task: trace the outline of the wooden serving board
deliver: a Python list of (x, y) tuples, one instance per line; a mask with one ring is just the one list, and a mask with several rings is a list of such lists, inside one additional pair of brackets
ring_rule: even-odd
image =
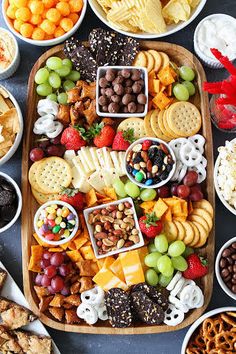
[[(202, 315), (209, 303), (212, 294), (213, 286), (214, 262), (214, 254), (215, 232), (213, 227), (206, 245), (201, 250), (201, 254), (208, 257), (209, 265), (209, 272), (205, 277), (201, 279), (201, 286), (204, 293), (205, 301), (203, 307), (192, 311), (187, 314), (185, 319), (180, 325), (173, 327), (165, 325), (146, 326), (145, 324), (138, 324), (132, 327), (124, 328), (112, 328), (108, 322), (99, 322), (93, 326), (85, 324), (70, 325), (58, 322), (51, 317), (40, 312), (38, 308), (38, 300), (33, 287), (33, 273), (28, 271), (28, 267), (30, 256), (30, 249), (31, 245), (36, 243), (32, 235), (33, 231), (33, 219), (38, 206), (31, 193), (30, 185), (28, 181), (28, 171), (30, 166), (29, 159), (29, 152), (34, 145), (33, 124), (37, 117), (36, 111), (38, 98), (34, 81), (35, 74), (38, 69), (44, 65), (48, 57), (55, 55), (60, 57), (64, 56), (61, 44), (47, 51), (38, 59), (33, 68), (29, 77), (28, 88), (27, 116), (26, 120), (23, 146), (22, 167), (22, 190), (23, 198), (22, 221), (22, 249), (24, 290), (26, 298), (33, 312), (38, 315), (41, 321), (46, 325), (55, 329), (70, 332), (102, 334), (138, 334), (159, 333), (178, 330), (191, 324)], [(207, 177), (204, 191), (207, 198), (215, 209), (215, 195), (212, 181), (213, 171), (213, 150), (211, 125), (208, 101), (208, 95), (201, 88), (203, 83), (206, 79), (204, 70), (201, 64), (193, 54), (181, 46), (164, 42), (144, 41), (140, 43), (142, 49), (153, 49), (167, 53), (171, 59), (179, 65), (187, 65), (193, 68), (197, 75), (196, 79), (199, 89), (195, 96), (193, 102), (201, 111), (203, 122), (201, 134), (206, 138), (205, 153), (208, 162), (207, 171)]]

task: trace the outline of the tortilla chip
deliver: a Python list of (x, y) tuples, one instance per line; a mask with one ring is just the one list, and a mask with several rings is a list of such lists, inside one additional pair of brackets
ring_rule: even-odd
[(29, 270), (35, 272), (41, 272), (41, 268), (40, 263), (42, 257), (43, 251), (43, 247), (39, 245), (35, 245), (31, 246), (31, 255), (29, 264), (28, 269)]
[(19, 120), (16, 108), (13, 108), (9, 109), (8, 107), (8, 109), (4, 114), (0, 115), (0, 124), (4, 126), (4, 128), (8, 129), (12, 134), (16, 134), (19, 132), (20, 128)]

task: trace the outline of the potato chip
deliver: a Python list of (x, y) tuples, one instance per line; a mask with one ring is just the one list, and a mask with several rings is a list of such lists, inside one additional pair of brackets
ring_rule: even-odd
[(198, 6), (201, 0), (188, 0), (189, 5), (194, 9), (195, 8)]
[(164, 19), (168, 20), (168, 23), (173, 23), (177, 24), (180, 21), (186, 21), (189, 19), (191, 12), (191, 8), (188, 2), (188, 0), (170, 0), (167, 5), (163, 8), (162, 12)]
[(0, 94), (0, 115), (4, 114), (5, 113), (9, 110), (9, 108), (6, 102), (5, 101), (4, 97)]
[(143, 1), (143, 8), (140, 9), (140, 27), (143, 31), (153, 33), (159, 34), (165, 32), (166, 30), (166, 26), (162, 13), (162, 8), (160, 0), (145, 0), (147, 1)]

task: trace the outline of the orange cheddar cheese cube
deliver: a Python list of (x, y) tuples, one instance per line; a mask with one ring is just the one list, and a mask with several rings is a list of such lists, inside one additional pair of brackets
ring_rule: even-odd
[(164, 93), (160, 91), (153, 99), (152, 101), (155, 106), (161, 110), (163, 110), (171, 103), (171, 99), (167, 97)]
[(129, 286), (140, 283), (144, 282), (145, 280), (144, 274), (143, 270), (138, 251), (136, 250), (135, 250), (127, 252), (123, 253), (122, 252), (119, 256), (123, 270), (127, 286), (128, 285)]
[(125, 282), (125, 279), (123, 270), (119, 257), (115, 260), (116, 261), (111, 264), (110, 269), (118, 278), (124, 282)]
[(106, 291), (110, 290), (112, 288), (120, 288), (124, 290), (125, 292), (128, 288), (127, 285), (116, 276), (112, 273), (112, 271), (103, 267), (93, 278), (93, 282), (102, 287), (103, 290)]

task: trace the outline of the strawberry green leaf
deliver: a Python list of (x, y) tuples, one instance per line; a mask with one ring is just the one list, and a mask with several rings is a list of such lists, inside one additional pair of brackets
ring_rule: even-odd
[(123, 131), (123, 135), (122, 133), (124, 140), (125, 140), (129, 142), (129, 143), (133, 143), (135, 140), (134, 133), (134, 129), (132, 128), (130, 128), (125, 131)]
[(62, 187), (60, 194), (63, 195), (67, 195), (68, 197), (72, 197), (76, 195), (79, 191), (78, 189), (77, 189)]

